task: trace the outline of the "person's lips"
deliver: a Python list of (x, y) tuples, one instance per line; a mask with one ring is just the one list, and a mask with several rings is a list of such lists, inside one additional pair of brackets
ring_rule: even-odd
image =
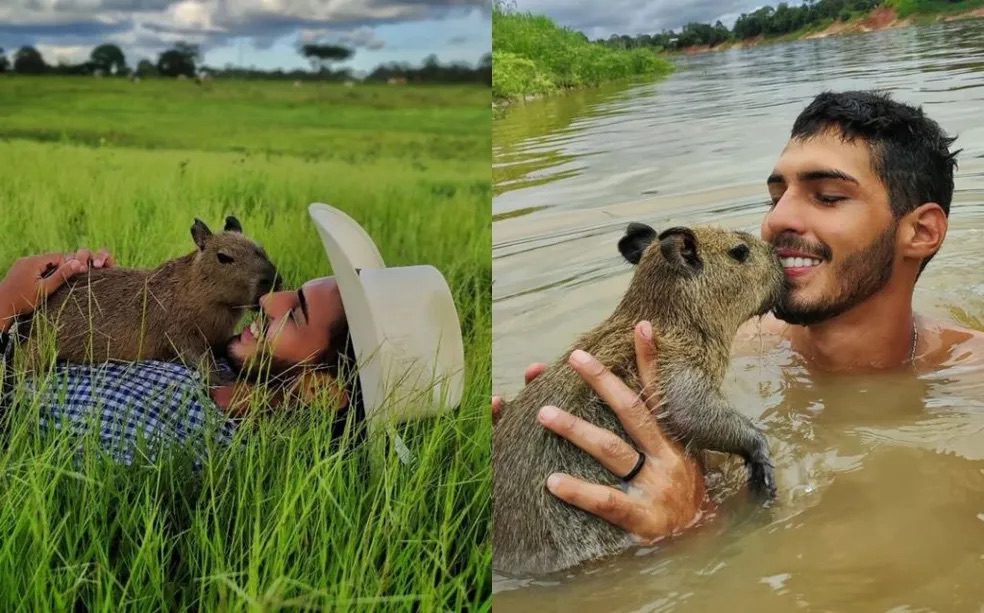
[(260, 319), (255, 319), (241, 331), (241, 340), (246, 341), (254, 341), (260, 338), (263, 331), (263, 327)]

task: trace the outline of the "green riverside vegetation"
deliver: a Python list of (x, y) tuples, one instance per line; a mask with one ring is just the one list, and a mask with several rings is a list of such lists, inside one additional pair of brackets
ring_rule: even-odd
[(557, 25), (548, 17), (512, 11), (498, 3), (493, 8), (492, 25), (493, 47), (493, 95), (498, 99), (518, 98), (529, 95), (546, 94), (564, 89), (598, 85), (603, 82), (631, 78), (653, 78), (667, 74), (672, 70), (672, 64), (649, 49), (615, 49), (589, 41), (583, 34)]
[(894, 8), (900, 17), (942, 14), (973, 10), (984, 6), (984, 0), (886, 0), (884, 5)]
[(657, 33), (632, 36), (614, 34), (604, 41), (598, 41), (612, 48), (625, 50), (650, 49), (675, 51), (697, 46), (713, 47), (728, 43), (758, 39), (785, 39), (822, 30), (836, 22), (852, 22), (866, 17), (876, 10), (882, 8), (893, 9), (898, 17), (925, 16), (954, 13), (984, 7), (984, 0), (813, 0), (797, 5), (781, 2), (775, 6), (763, 6), (750, 13), (741, 14), (730, 29), (719, 21), (714, 24), (691, 22), (676, 30), (667, 30)]
[(304, 83), (215, 81), (200, 87), (189, 81), (0, 76), (0, 275), (18, 256), (86, 247), (109, 247), (121, 266), (148, 267), (195, 249), (188, 229), (197, 216), (216, 229), (228, 213), (239, 217), (247, 234), (264, 245), (290, 288), (331, 271), (306, 209), (310, 202), (326, 202), (347, 211), (371, 233), (388, 265), (432, 264), (444, 274), (452, 291), (463, 327), (467, 365), (465, 397), (458, 411), (398, 427), (415, 461), (408, 467), (391, 450), (331, 440), (333, 407), (323, 398), (306, 407), (249, 416), (231, 448), (213, 447), (197, 474), (180, 448), (155, 462), (139, 460), (129, 468), (113, 462), (97, 448), (98, 431), (82, 437), (39, 428), (39, 406), (20, 383), (0, 426), (0, 608), (31, 610), (224, 610), (343, 609), (456, 610), (490, 607), (490, 390), (491, 348), (490, 95), (487, 87), (399, 87)]

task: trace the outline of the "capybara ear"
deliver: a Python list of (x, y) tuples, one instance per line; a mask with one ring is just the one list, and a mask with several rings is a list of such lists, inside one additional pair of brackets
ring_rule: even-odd
[(659, 236), (661, 252), (666, 260), (678, 268), (693, 273), (699, 272), (702, 267), (702, 261), (700, 257), (698, 240), (692, 231), (685, 227), (676, 227), (664, 231)]
[(212, 236), (212, 232), (204, 222), (197, 218), (196, 217), (190, 232), (199, 250), (204, 250), (207, 239)]
[(618, 246), (620, 252), (626, 260), (635, 265), (637, 265), (646, 249), (656, 238), (656, 231), (648, 225), (636, 222), (632, 222), (627, 227), (625, 236), (620, 239)]
[(242, 227), (239, 221), (236, 217), (232, 216), (228, 216), (225, 221), (224, 231), (242, 233)]

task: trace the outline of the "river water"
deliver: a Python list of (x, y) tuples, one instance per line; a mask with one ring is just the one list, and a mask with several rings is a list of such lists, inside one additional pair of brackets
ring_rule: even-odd
[[(627, 221), (643, 221), (656, 228), (711, 222), (756, 233), (768, 202), (765, 180), (786, 141), (795, 116), (820, 90), (877, 89), (891, 91), (895, 99), (920, 106), (962, 146), (946, 243), (918, 282), (915, 299), (918, 313), (984, 330), (984, 20), (972, 20), (678, 57), (676, 73), (661, 82), (577, 93), (509, 108), (494, 121), (493, 322), (493, 389), (511, 396), (520, 388), (525, 364), (555, 359), (578, 335), (608, 315), (627, 286), (631, 270), (615, 247)], [(548, 577), (493, 576), (494, 602), (497, 610), (705, 611), (870, 610), (979, 610), (984, 600), (984, 372), (964, 365), (955, 355), (949, 367), (935, 373), (821, 377), (810, 374), (786, 347), (737, 350), (723, 391), (736, 406), (765, 427), (773, 450), (780, 495), (772, 509), (755, 508), (740, 494), (743, 473), (735, 462), (711, 477), (711, 491), (722, 506), (693, 530), (663, 543)]]

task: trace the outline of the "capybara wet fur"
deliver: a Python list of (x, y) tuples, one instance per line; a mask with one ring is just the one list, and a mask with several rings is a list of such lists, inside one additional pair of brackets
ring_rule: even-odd
[(503, 408), (493, 432), (493, 566), (506, 573), (536, 574), (556, 571), (623, 550), (632, 542), (623, 530), (556, 498), (545, 488), (548, 475), (562, 471), (587, 481), (618, 487), (623, 483), (584, 451), (541, 426), (536, 419), (540, 407), (554, 405), (629, 440), (617, 417), (566, 362), (575, 347), (589, 352), (629, 385), (640, 391), (634, 344), (634, 326), (641, 320), (651, 321), (658, 358), (656, 378), (661, 401), (657, 420), (666, 433), (683, 444), (689, 453), (711, 450), (740, 455), (748, 467), (750, 489), (763, 500), (775, 497), (775, 487), (767, 440), (750, 420), (735, 410), (719, 391), (729, 362), (731, 346), (739, 326), (749, 318), (769, 312), (784, 289), (784, 273), (773, 248), (749, 234), (710, 227), (674, 228), (659, 233), (644, 224), (632, 223), (618, 245), (621, 254), (636, 267), (628, 290), (611, 316), (587, 334)]
[(57, 358), (64, 361), (88, 363), (115, 360), (133, 361), (146, 360), (180, 361), (201, 366), (212, 365), (212, 350), (223, 346), (232, 336), (238, 323), (247, 310), (256, 307), (261, 296), (279, 286), (278, 272), (262, 248), (243, 234), (240, 222), (230, 215), (222, 232), (213, 234), (202, 220), (195, 219), (190, 232), (198, 249), (187, 255), (168, 261), (153, 269), (103, 268), (77, 275), (52, 294), (32, 319), (45, 318), (45, 327), (29, 319), (26, 333), (28, 343), (37, 343), (37, 329), (46, 329), (53, 334)]

